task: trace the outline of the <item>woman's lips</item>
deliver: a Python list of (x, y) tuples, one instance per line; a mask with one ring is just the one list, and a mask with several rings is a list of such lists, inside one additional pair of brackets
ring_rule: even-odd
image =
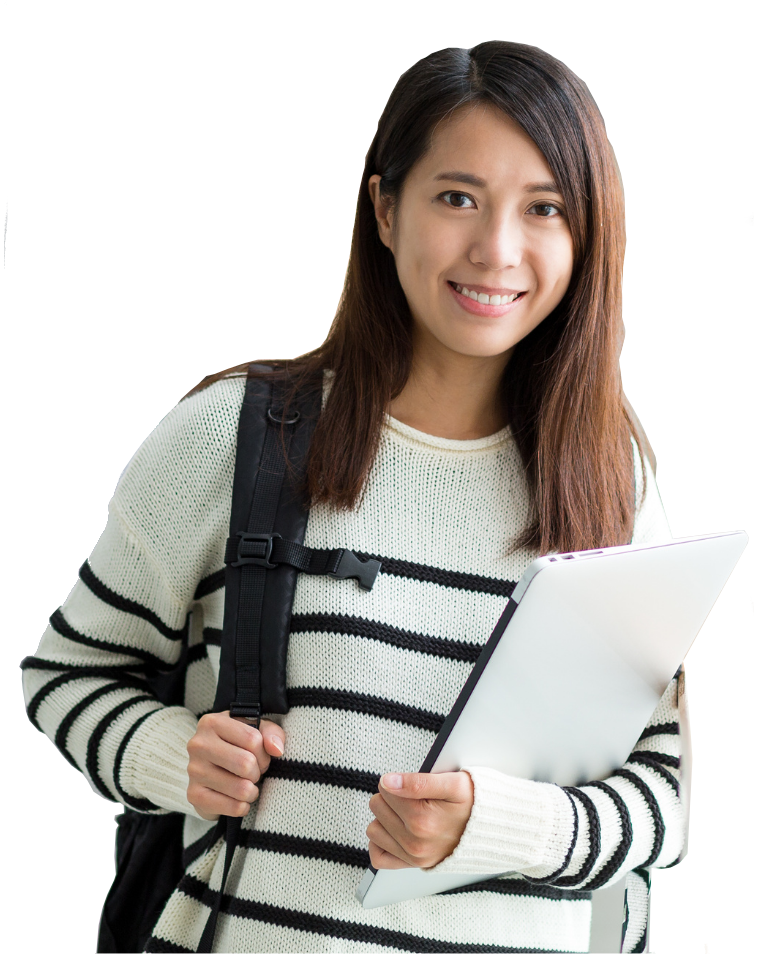
[[(472, 314), (482, 317), (493, 318), (497, 318), (505, 315), (518, 306), (526, 296), (527, 292), (519, 292), (517, 298), (513, 301), (498, 305), (486, 304), (474, 300), (458, 291), (453, 283), (446, 282), (455, 300), (463, 309)], [(477, 287), (471, 290), (478, 291)]]

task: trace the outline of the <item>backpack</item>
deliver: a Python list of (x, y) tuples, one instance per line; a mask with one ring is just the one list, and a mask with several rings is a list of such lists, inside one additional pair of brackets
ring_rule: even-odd
[[(270, 365), (250, 364), (240, 413), (229, 533), (225, 553), (225, 604), (219, 675), (213, 712), (230, 710), (232, 716), (257, 726), (262, 713), (287, 713), (286, 664), (292, 602), (298, 571), (358, 582), (364, 589), (371, 589), (381, 563), (345, 549), (317, 550), (303, 546), (307, 520), (301, 489), (311, 437), (321, 409), (321, 388), (302, 393), (286, 403), (282, 377), (269, 378)], [(98, 952), (142, 951), (157, 920), (184, 873), (182, 861), (183, 814), (173, 812), (166, 815), (148, 815), (127, 808), (117, 817), (116, 876), (104, 904), (98, 932)], [(243, 819), (220, 817), (217, 827), (218, 837), (225, 837), (226, 853), (222, 887), (205, 928), (198, 951), (210, 951), (224, 885)], [(148, 687), (164, 705), (181, 705), (188, 647), (185, 640), (177, 664), (169, 671), (148, 676)]]
[[(286, 666), (291, 610), (298, 572), (328, 575), (338, 579), (355, 579), (364, 589), (371, 589), (382, 564), (346, 549), (316, 550), (303, 546), (308, 515), (300, 491), (312, 435), (321, 409), (321, 389), (300, 393), (286, 403), (283, 378), (268, 379), (269, 365), (250, 364), (240, 415), (229, 534), (225, 552), (225, 603), (219, 677), (213, 712), (229, 710), (232, 716), (257, 726), (261, 713), (287, 713)], [(105, 902), (99, 928), (97, 952), (142, 951), (155, 924), (184, 873), (182, 861), (183, 814), (173, 812), (166, 815), (147, 815), (126, 808), (117, 818), (116, 876)], [(221, 816), (215, 834), (225, 841), (225, 858), (221, 885), (198, 946), (198, 952), (211, 952), (225, 884), (243, 819)], [(636, 876), (649, 883), (647, 871), (631, 872), (623, 882), (593, 894), (593, 914), (611, 922), (612, 935), (622, 938), (627, 924), (626, 881)], [(168, 672), (149, 676), (147, 684), (164, 705), (182, 705), (187, 646), (185, 642), (178, 663)], [(656, 461), (642, 427), (628, 403), (624, 405), (637, 429), (645, 452), (655, 472)]]

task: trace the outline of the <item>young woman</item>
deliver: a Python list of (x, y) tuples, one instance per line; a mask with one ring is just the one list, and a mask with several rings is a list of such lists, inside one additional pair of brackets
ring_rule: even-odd
[[(212, 710), (217, 677), (224, 596), (222, 575), (245, 366), (204, 381), (159, 424), (126, 468), (111, 504), (108, 523), (67, 602), (53, 614), (37, 655), (24, 662), (29, 715), (102, 795), (145, 813), (180, 812), (184, 819), (185, 868), (147, 943), (147, 951), (195, 951), (221, 879), (224, 851), (215, 829), (219, 815), (243, 816), (243, 836), (227, 881), (214, 949), (223, 951), (478, 950), (588, 950), (591, 891), (642, 867), (675, 863), (682, 849), (677, 688), (674, 679), (625, 767), (606, 780), (566, 789), (473, 766), (432, 777), (416, 773), (436, 733), (420, 716), (447, 714), (515, 582), (536, 554), (666, 538), (669, 533), (640, 437), (625, 406), (619, 371), (624, 220), (621, 182), (599, 111), (583, 83), (565, 65), (532, 46), (492, 42), (431, 54), (402, 75), (379, 122), (361, 183), (350, 263), (338, 314), (322, 347), (287, 364), (287, 387), (323, 389), (323, 408), (311, 445), (305, 490), (310, 506), (306, 545), (374, 553), (386, 562), (370, 593), (347, 581), (300, 575), (295, 592), (287, 664), (290, 711), (261, 721), (260, 730)], [(378, 869), (411, 866), (491, 875), (466, 889), (371, 910), (362, 909), (353, 893), (368, 860)], [(185, 633), (189, 641), (182, 705), (162, 706), (141, 682), (146, 667), (175, 665)], [(643, 949), (645, 885), (631, 878), (626, 949)], [(375, 795), (366, 792), (365, 778), (380, 778)]]

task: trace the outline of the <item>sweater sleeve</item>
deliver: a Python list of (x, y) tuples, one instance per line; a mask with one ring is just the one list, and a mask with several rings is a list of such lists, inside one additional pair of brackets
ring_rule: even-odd
[[(681, 674), (671, 681), (626, 763), (608, 778), (569, 788), (508, 776), (486, 767), (465, 767), (474, 781), (474, 806), (457, 848), (433, 870), (441, 872), (521, 873), (528, 880), (567, 888), (594, 889), (607, 885), (640, 866), (666, 867), (679, 861), (684, 842), (685, 822), (680, 792), (680, 714), (684, 701), (684, 682)], [(639, 501), (633, 543), (671, 539), (652, 471), (648, 467), (646, 497)]]
[[(36, 653), (21, 662), (28, 718), (88, 780), (97, 793), (142, 812), (159, 813), (172, 810), (198, 816), (186, 798), (188, 756), (185, 746), (196, 730), (198, 714), (213, 703), (213, 680), (188, 694), (182, 651), (190, 641), (192, 613), (202, 611), (203, 583), (223, 568), (223, 548), (228, 524), (238, 416), (245, 382), (223, 380), (177, 405), (148, 437), (123, 472), (110, 505), (107, 525), (64, 604), (53, 613)], [(182, 689), (178, 698), (193, 697), (194, 706), (162, 704), (151, 689), (149, 678), (173, 672)]]

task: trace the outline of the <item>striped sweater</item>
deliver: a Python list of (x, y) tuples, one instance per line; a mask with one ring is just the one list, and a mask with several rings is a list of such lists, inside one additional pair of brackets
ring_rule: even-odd
[[(368, 861), (366, 828), (372, 818), (367, 804), (382, 772), (417, 771), (521, 573), (536, 554), (509, 550), (528, 520), (529, 500), (522, 462), (508, 428), (480, 440), (456, 441), (429, 436), (388, 417), (360, 507), (346, 514), (317, 505), (310, 514), (305, 543), (316, 548), (346, 547), (379, 556), (384, 565), (372, 592), (362, 591), (355, 582), (301, 574), (296, 587), (287, 663), (289, 713), (276, 717), (287, 733), (284, 758), (272, 761), (258, 800), (244, 821), (217, 929), (215, 951), (583, 951), (589, 946), (590, 892), (640, 866), (667, 866), (677, 861), (683, 840), (683, 815), (679, 795), (679, 735), (677, 683), (673, 680), (625, 766), (607, 779), (567, 789), (467, 765), (474, 782), (474, 807), (458, 847), (439, 866), (440, 871), (482, 871), (489, 879), (447, 894), (364, 911), (353, 894)], [(224, 596), (223, 561), (244, 378), (232, 376), (183, 401), (157, 426), (129, 463), (111, 500), (107, 525), (64, 605), (53, 613), (36, 655), (22, 662), (28, 715), (101, 795), (146, 813), (184, 813), (184, 875), (155, 926), (146, 951), (194, 951), (221, 878), (223, 847), (186, 799), (188, 743), (200, 715), (212, 709), (217, 679)], [(145, 690), (144, 673), (177, 662), (184, 639), (189, 645), (182, 706), (164, 707)], [(651, 472), (636, 518), (635, 543), (670, 537)], [(633, 950), (643, 928), (629, 930), (626, 946)]]

